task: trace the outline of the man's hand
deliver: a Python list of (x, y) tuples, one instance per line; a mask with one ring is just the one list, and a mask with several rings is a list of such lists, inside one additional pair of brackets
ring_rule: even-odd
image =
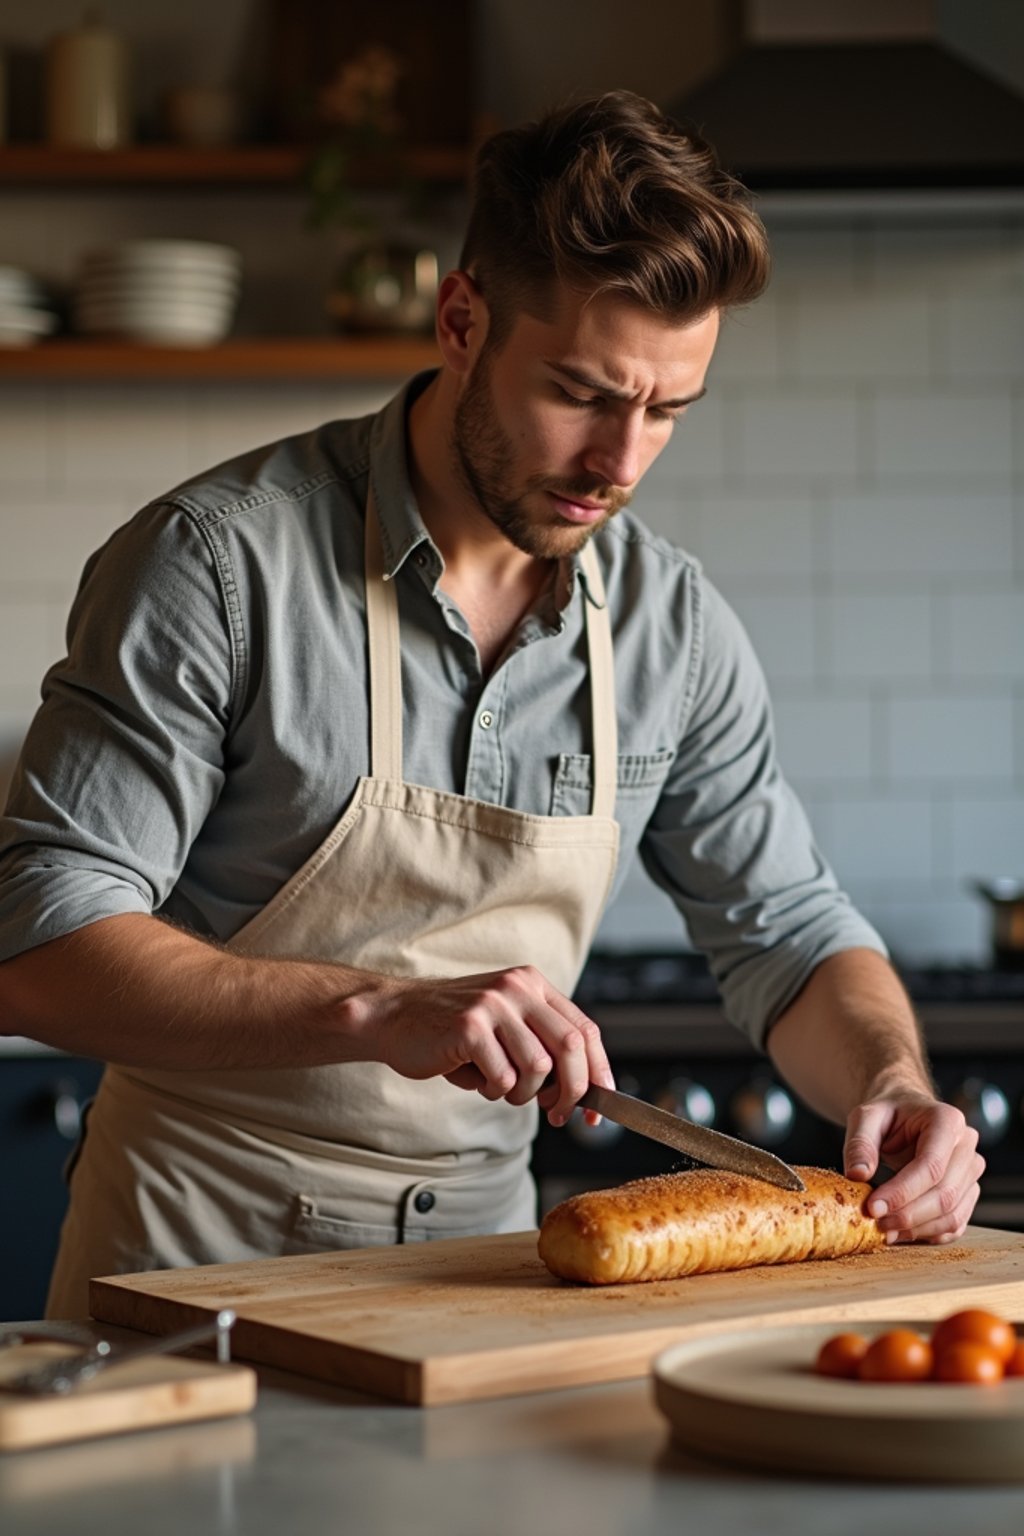
[[(537, 1095), (553, 1126), (563, 1125), (591, 1081), (612, 1089), (614, 1080), (597, 1025), (530, 965), (453, 979), (391, 980), (351, 1001), (366, 1012), (358, 1028), (364, 1036), (366, 1058), (382, 1061), (407, 1078), (419, 1080), (442, 1075), (456, 1086), (521, 1106)], [(550, 1073), (555, 1080), (538, 1093)]]
[(868, 1197), (867, 1208), (892, 1241), (950, 1242), (963, 1233), (977, 1201), (984, 1161), (977, 1153), (978, 1136), (958, 1109), (937, 1101), (912, 1007), (896, 974), (880, 954), (855, 948), (827, 957), (768, 1034), (768, 1050), (782, 1074), (814, 1110), (846, 1127), (844, 1165), (850, 1178), (871, 1179), (881, 1162), (897, 1172)]
[(957, 1108), (923, 1095), (909, 1094), (865, 1103), (853, 1109), (848, 1118), (843, 1161), (848, 1178), (869, 1179), (881, 1163), (898, 1171), (868, 1198), (867, 1211), (887, 1234), (887, 1242), (924, 1240), (933, 1243), (950, 1243), (964, 1232), (979, 1196), (979, 1180), (986, 1164), (977, 1151), (978, 1135)]

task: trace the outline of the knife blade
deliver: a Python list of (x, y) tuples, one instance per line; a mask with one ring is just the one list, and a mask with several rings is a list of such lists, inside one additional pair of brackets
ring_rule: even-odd
[(788, 1190), (803, 1191), (806, 1186), (795, 1170), (773, 1154), (722, 1133), (694, 1123), (625, 1093), (591, 1084), (579, 1101), (580, 1106), (597, 1112), (628, 1129), (666, 1145), (706, 1165), (758, 1178)]

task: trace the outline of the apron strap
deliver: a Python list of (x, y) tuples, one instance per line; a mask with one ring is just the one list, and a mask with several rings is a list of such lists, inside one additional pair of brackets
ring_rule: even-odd
[(402, 781), (402, 687), (398, 605), (394, 582), (385, 574), (379, 518), (371, 484), (367, 500), (365, 542), (365, 593), (369, 654), (370, 776), (396, 783)]
[(586, 577), (588, 590), (583, 596), (587, 634), (593, 729), (591, 814), (596, 817), (614, 818), (617, 777), (617, 717), (611, 628), (604, 585), (596, 552), (589, 541), (581, 550), (581, 564)]
[[(365, 577), (370, 689), (370, 777), (400, 783), (403, 770), (401, 664), (398, 604), (394, 582), (385, 574), (379, 517), (371, 484), (367, 500), (365, 546)], [(583, 596), (588, 652), (593, 731), (591, 815), (613, 819), (616, 793), (617, 728), (612, 637), (604, 586), (595, 550), (589, 542), (582, 550), (581, 559), (588, 590)]]

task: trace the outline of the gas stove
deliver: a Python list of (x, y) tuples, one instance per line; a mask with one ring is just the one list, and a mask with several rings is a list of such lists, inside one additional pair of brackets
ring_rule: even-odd
[[(718, 989), (704, 957), (690, 952), (595, 952), (587, 962), (575, 995), (581, 1006), (625, 1002), (643, 1004), (718, 1003)], [(904, 965), (897, 960), (893, 963), (914, 1002), (920, 1004), (1010, 1003), (1024, 1009), (1024, 970), (1008, 970), (968, 965)]]
[[(604, 1027), (606, 1042), (613, 1048), (656, 1052), (669, 1040), (703, 1042), (703, 1047), (732, 1054), (750, 1052), (749, 1044), (725, 1020), (716, 983), (704, 958), (691, 952), (597, 952), (589, 960), (574, 995), (577, 1003)], [(896, 968), (915, 1006), (931, 1054), (957, 1050), (1024, 1051), (1024, 971), (964, 965), (904, 966), (897, 961)]]
[[(690, 1118), (773, 1150), (790, 1162), (841, 1168), (843, 1133), (803, 1105), (759, 1052), (724, 1017), (717, 987), (703, 957), (689, 952), (597, 952), (590, 958), (574, 995), (580, 1006), (599, 1024), (620, 1087)], [(920, 1019), (936, 1083), (943, 1098), (958, 1105), (976, 1128), (987, 1165), (976, 1221), (1024, 1231), (1024, 972), (958, 965), (908, 966), (895, 962)], [(578, 1114), (559, 1132), (542, 1122), (533, 1157), (543, 1211), (576, 1189), (606, 1186), (675, 1166), (672, 1153), (605, 1121), (593, 1129)]]

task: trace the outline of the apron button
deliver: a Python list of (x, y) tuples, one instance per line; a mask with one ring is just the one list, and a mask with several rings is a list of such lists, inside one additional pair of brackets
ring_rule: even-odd
[(414, 1205), (416, 1210), (421, 1214), (425, 1214), (433, 1209), (436, 1203), (436, 1197), (430, 1190), (422, 1190), (414, 1197)]

